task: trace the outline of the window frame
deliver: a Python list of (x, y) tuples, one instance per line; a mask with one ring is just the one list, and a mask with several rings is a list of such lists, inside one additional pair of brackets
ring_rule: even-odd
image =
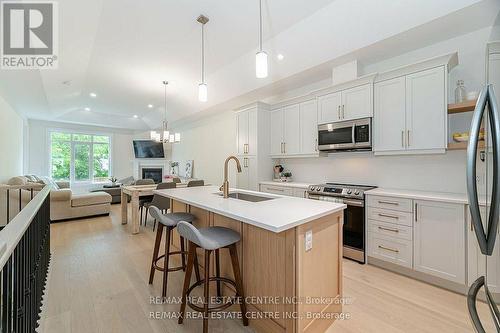
[[(60, 141), (69, 143), (71, 151), (70, 160), (70, 176), (68, 181), (72, 184), (78, 185), (93, 184), (101, 184), (109, 182), (107, 181), (94, 181), (94, 144), (107, 144), (104, 142), (94, 141), (94, 136), (104, 136), (108, 137), (109, 160), (109, 171), (108, 178), (113, 177), (113, 134), (105, 132), (95, 131), (76, 130), (66, 129), (52, 128), (47, 130), (48, 161), (49, 176), (52, 178), (52, 133), (62, 133), (71, 135), (71, 140), (60, 140)], [(75, 144), (79, 143), (89, 145), (90, 149), (89, 154), (90, 154), (89, 163), (89, 180), (76, 180), (74, 166), (75, 168)], [(73, 135), (91, 135), (91, 141), (77, 141), (73, 139)]]

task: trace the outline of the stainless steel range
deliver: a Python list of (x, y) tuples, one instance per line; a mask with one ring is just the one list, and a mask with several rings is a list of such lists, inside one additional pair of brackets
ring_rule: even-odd
[(365, 196), (364, 192), (377, 187), (373, 186), (354, 185), (333, 183), (325, 183), (327, 184), (313, 185), (309, 186), (308, 193), (310, 199), (320, 200), (347, 204), (347, 208), (344, 212), (343, 239), (343, 243), (344, 257), (357, 261), (361, 263), (365, 263)]

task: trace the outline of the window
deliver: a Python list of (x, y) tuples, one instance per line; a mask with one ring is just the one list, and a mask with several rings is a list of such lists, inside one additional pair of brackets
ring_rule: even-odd
[(51, 177), (56, 180), (65, 180), (73, 182), (106, 182), (111, 175), (110, 170), (111, 159), (110, 154), (110, 136), (102, 135), (83, 134), (52, 131), (50, 134), (50, 167)]

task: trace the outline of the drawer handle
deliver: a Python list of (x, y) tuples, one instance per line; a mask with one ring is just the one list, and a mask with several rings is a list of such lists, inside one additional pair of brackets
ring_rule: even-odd
[(275, 191), (284, 192), (284, 189), (271, 188), (267, 188), (267, 190), (271, 191)]
[(378, 203), (381, 204), (395, 205), (399, 205), (399, 203), (398, 202), (382, 201), (379, 200)]
[(390, 231), (392, 232), (399, 233), (399, 230), (395, 229), (388, 228), (382, 227), (379, 226), (378, 229), (386, 231)]
[(378, 215), (381, 217), (383, 217), (395, 219), (399, 219), (399, 217), (398, 216), (383, 214), (379, 213)]
[(397, 253), (399, 253), (399, 250), (395, 249), (389, 248), (379, 245), (378, 248), (392, 252)]

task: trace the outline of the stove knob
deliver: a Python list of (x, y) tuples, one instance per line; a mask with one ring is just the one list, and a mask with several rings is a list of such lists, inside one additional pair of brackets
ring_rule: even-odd
[(352, 192), (353, 191), (349, 189), (347, 192), (348, 195), (349, 193), (349, 196)]
[(321, 187), (316, 187), (316, 191), (318, 191), (318, 193), (321, 189)]
[(359, 195), (360, 193), (357, 189), (354, 193), (355, 195)]

